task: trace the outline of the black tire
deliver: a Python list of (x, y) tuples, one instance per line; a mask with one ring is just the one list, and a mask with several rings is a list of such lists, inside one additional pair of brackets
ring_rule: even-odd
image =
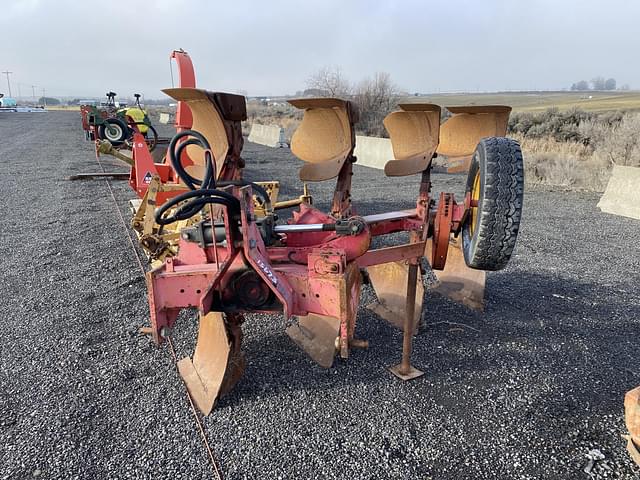
[[(148, 125), (148, 131), (146, 135), (145, 134), (145, 138), (147, 142), (149, 151), (153, 152), (157, 145), (158, 141), (158, 134), (156, 130), (152, 125)], [(152, 136), (150, 140), (148, 133), (151, 132)]]
[(490, 271), (498, 271), (506, 266), (514, 249), (521, 220), (524, 186), (524, 172), (522, 152), (519, 143), (512, 139), (503, 137), (491, 137), (482, 139), (475, 150), (468, 173), (466, 192), (476, 196), (478, 203), (477, 209), (473, 209), (462, 229), (462, 247), (466, 264), (471, 268)]
[(129, 127), (124, 121), (118, 118), (107, 118), (104, 123), (99, 126), (98, 132), (101, 139), (108, 140), (113, 146), (119, 146), (124, 143), (129, 136)]

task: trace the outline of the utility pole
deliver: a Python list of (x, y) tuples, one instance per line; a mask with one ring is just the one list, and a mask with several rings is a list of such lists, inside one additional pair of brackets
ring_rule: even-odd
[(46, 92), (44, 87), (43, 86), (42, 91), (43, 103), (45, 107), (47, 106), (46, 103), (46, 94), (45, 96)]
[(36, 85), (31, 85), (32, 89), (32, 95), (34, 103), (36, 102), (36, 96), (35, 91)]
[(3, 71), (2, 74), (5, 74), (7, 79), (8, 89), (9, 93), (9, 97), (12, 97), (10, 82), (9, 76), (14, 72), (8, 71)]

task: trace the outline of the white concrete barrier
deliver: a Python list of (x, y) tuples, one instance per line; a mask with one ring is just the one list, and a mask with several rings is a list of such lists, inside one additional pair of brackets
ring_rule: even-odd
[(247, 141), (267, 146), (277, 148), (286, 147), (288, 146), (284, 135), (284, 129), (276, 125), (264, 125), (253, 123), (251, 129), (250, 133)]
[(356, 136), (356, 146), (354, 154), (357, 158), (356, 165), (365, 166), (382, 170), (387, 162), (394, 159), (394, 156), (390, 139), (384, 138), (361, 136)]
[(640, 220), (640, 167), (614, 166), (611, 176), (606, 189), (597, 206), (604, 212), (608, 213), (632, 218)]

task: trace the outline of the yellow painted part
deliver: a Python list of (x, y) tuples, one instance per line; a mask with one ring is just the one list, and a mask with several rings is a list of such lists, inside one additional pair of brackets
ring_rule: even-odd
[[(480, 195), (480, 172), (477, 172), (473, 182), (473, 186), (471, 192), (471, 200), (479, 201)], [(476, 221), (479, 207), (471, 207), (471, 234), (475, 233)]]
[[(136, 211), (132, 221), (141, 227), (134, 230), (140, 242), (144, 234), (158, 236), (166, 243), (166, 247), (159, 253), (152, 253), (141, 243), (143, 249), (154, 268), (162, 264), (165, 258), (175, 256), (178, 250), (179, 232), (184, 228), (192, 225), (202, 220), (201, 214), (196, 216), (164, 226), (162, 234), (158, 234), (159, 227), (155, 222), (155, 199), (159, 191), (164, 191), (176, 188), (185, 188), (178, 186), (161, 184), (158, 177), (154, 177), (146, 193)], [(279, 192), (279, 182), (274, 181), (270, 182), (255, 182), (266, 190), (271, 201), (272, 208), (276, 206)], [(264, 216), (272, 212), (266, 212), (263, 204), (259, 202), (254, 195), (254, 213), (259, 217)], [(198, 170), (202, 166), (190, 166), (186, 168), (193, 176), (198, 176)], [(296, 204), (302, 203), (300, 199)]]
[[(266, 190), (271, 202), (272, 208), (274, 208), (276, 204), (278, 199), (279, 189), (279, 182), (275, 181), (270, 182), (254, 182)], [(254, 213), (259, 216), (263, 216), (270, 212), (266, 212), (263, 204), (259, 202), (256, 196), (254, 194)]]
[[(147, 112), (137, 107), (128, 108), (124, 109), (124, 114), (132, 118), (136, 122), (144, 122), (144, 119)], [(141, 133), (145, 134), (148, 130), (148, 126), (140, 123), (137, 127)]]

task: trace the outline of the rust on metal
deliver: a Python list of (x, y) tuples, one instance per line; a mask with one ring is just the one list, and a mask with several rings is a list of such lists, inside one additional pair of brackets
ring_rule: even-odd
[(471, 157), (479, 141), (486, 137), (505, 137), (511, 107), (498, 105), (488, 105), (486, 106), (454, 106), (446, 107), (453, 115), (443, 123), (440, 129), (440, 140), (437, 150), (438, 154), (448, 157), (449, 173), (467, 171)]
[[(368, 305), (367, 307), (395, 327), (404, 330), (405, 326), (405, 319), (408, 315), (406, 299), (411, 292), (408, 280), (411, 268), (407, 261), (399, 261), (366, 267), (369, 278), (379, 301)], [(419, 322), (421, 317), (424, 292), (422, 282), (416, 279), (413, 313), (413, 317), (411, 329), (413, 333), (417, 332)]]
[(640, 386), (626, 392), (624, 399), (624, 410), (625, 424), (629, 435), (625, 436), (627, 443), (627, 450), (636, 464), (640, 465), (640, 453), (639, 449), (640, 443)]
[(355, 135), (353, 128), (355, 107), (350, 102), (332, 98), (316, 98), (310, 99), (289, 100), (289, 104), (304, 110), (303, 120), (292, 136), (291, 143), (291, 152), (306, 163), (300, 170), (299, 174), (301, 181), (311, 181), (315, 182), (327, 180), (337, 177), (347, 159), (352, 154), (355, 144)]
[[(454, 156), (467, 155), (473, 138), (498, 133), (509, 114), (509, 107), (452, 108), (453, 118), (440, 127), (440, 107), (428, 104), (402, 105), (383, 120), (391, 137), (394, 155), (384, 168), (387, 176), (420, 175), (415, 204), (406, 210), (356, 216), (351, 197), (357, 111), (349, 101), (328, 98), (293, 100), (289, 103), (304, 110), (303, 120), (292, 138), (292, 152), (304, 162), (299, 172), (302, 181), (322, 181), (336, 178), (330, 210), (325, 212), (313, 206), (305, 184), (303, 195), (296, 200), (277, 203), (278, 182), (263, 183), (271, 202), (257, 199), (255, 184), (236, 183), (195, 193), (208, 201), (192, 207), (185, 198), (168, 200), (184, 187), (160, 167), (144, 196), (145, 214), (137, 212), (133, 224), (148, 248), (170, 250), (147, 275), (152, 336), (160, 344), (175, 325), (180, 309), (195, 308), (200, 312), (199, 334), (193, 357), (180, 360), (178, 367), (196, 406), (207, 415), (220, 395), (232, 388), (245, 369), (241, 348), (243, 313), (273, 313), (293, 320), (285, 332), (320, 366), (330, 368), (336, 356), (347, 359), (353, 348), (368, 348), (368, 340), (354, 338), (364, 269), (379, 300), (369, 308), (403, 332), (402, 362), (390, 368), (393, 374), (406, 381), (424, 374), (412, 365), (413, 336), (417, 333), (423, 309), (424, 289), (418, 266), (427, 258), (439, 279), (435, 290), (472, 307), (482, 308), (485, 272), (469, 269), (455, 237), (477, 212), (477, 200), (469, 193), (461, 204), (448, 192), (432, 198), (430, 168), (437, 151)], [(219, 179), (241, 178), (244, 162), (239, 158), (242, 145), (236, 130), (243, 115), (244, 98), (194, 89), (172, 89), (167, 93), (189, 105), (193, 114), (193, 128), (207, 138)], [(162, 202), (192, 214), (189, 219), (174, 222), (169, 248), (161, 243), (160, 230), (149, 217)], [(409, 237), (382, 248), (373, 248), (375, 238), (399, 233)], [(275, 208), (298, 206), (286, 223), (278, 224)], [(200, 160), (194, 166), (185, 165), (194, 177), (203, 175), (204, 164)], [(176, 167), (176, 175), (190, 179)]]
[(440, 117), (440, 107), (432, 104), (403, 104), (399, 105), (402, 110), (393, 112), (386, 116), (383, 122), (385, 127), (389, 133), (395, 159), (386, 163), (384, 170), (387, 176), (404, 176), (423, 172), (428, 166), (439, 143)]
[(186, 357), (180, 360), (177, 364), (179, 372), (185, 383), (197, 407), (206, 415), (211, 411), (221, 389), (230, 356), (231, 348), (224, 321), (223, 314), (216, 312), (210, 312), (205, 315), (201, 315), (197, 342), (193, 358)]
[[(437, 280), (436, 284), (429, 289), (452, 300), (475, 310), (484, 310), (484, 296), (486, 277), (486, 272), (470, 268), (466, 265), (461, 247), (461, 239), (456, 239), (452, 237), (449, 242), (446, 265), (443, 270), (434, 272)], [(427, 243), (425, 254), (428, 258), (432, 256), (433, 245), (430, 239)]]
[(418, 265), (412, 262), (409, 266), (407, 278), (406, 312), (404, 320), (403, 331), (403, 340), (402, 359), (400, 364), (390, 367), (390, 371), (395, 375), (405, 381), (414, 379), (423, 375), (424, 373), (411, 365), (412, 342), (415, 328), (411, 321), (414, 314), (416, 297), (418, 274)]

